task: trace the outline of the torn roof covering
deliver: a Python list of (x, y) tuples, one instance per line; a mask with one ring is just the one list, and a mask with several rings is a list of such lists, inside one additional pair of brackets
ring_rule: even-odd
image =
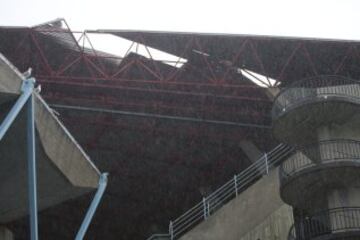
[(261, 36), (240, 35), (232, 34), (212, 34), (190, 33), (135, 31), (107, 30), (98, 30), (95, 32), (108, 33), (134, 41), (140, 41), (144, 44), (181, 57), (187, 59), (192, 59), (194, 54), (201, 54), (221, 64), (235, 66), (242, 69), (246, 69), (258, 74), (283, 82), (289, 82), (303, 78), (323, 74), (335, 75), (333, 74), (345, 75), (354, 78), (359, 78), (360, 74), (360, 68), (354, 69), (356, 64), (360, 59), (360, 41), (325, 39), (313, 39), (289, 37)]
[[(53, 113), (41, 97), (36, 93), (34, 93), (35, 101), (35, 116), (37, 135), (38, 191), (38, 205), (40, 210), (86, 193), (97, 187), (100, 177), (100, 172), (70, 134)], [(4, 196), (0, 201), (0, 222), (8, 222), (28, 214), (27, 207), (27, 173), (26, 148), (26, 111), (23, 109), (19, 114), (13, 124), (0, 143), (0, 160), (2, 167), (0, 173), (0, 179), (2, 183), (0, 190), (0, 195)], [(0, 54), (0, 103), (3, 110), (0, 114), (0, 123), (2, 121), (15, 102), (20, 93), (21, 86), (24, 79), (22, 75)]]
[[(113, 35), (150, 48), (156, 51), (180, 58), (177, 67), (182, 67), (186, 62), (197, 68), (206, 70), (209, 66), (213, 67), (230, 68), (239, 73), (245, 72), (240, 70), (245, 70), (268, 79), (259, 83), (253, 81), (254, 75), (249, 79), (249, 74), (243, 75), (259, 86), (278, 86), (280, 82), (284, 85), (296, 80), (317, 75), (343, 75), (357, 80), (360, 76), (360, 68), (356, 66), (360, 58), (360, 41), (325, 39), (317, 39), (290, 37), (260, 36), (250, 35), (169, 32), (114, 30), (87, 30), (79, 34), (101, 34), (103, 38)], [(73, 32), (67, 30), (68, 26), (64, 19), (58, 19), (32, 28), (63, 42), (74, 48), (80, 48), (79, 38), (75, 38)], [(101, 56), (111, 56), (118, 55), (96, 49), (96, 54), (88, 47), (85, 51)], [(63, 28), (65, 32), (48, 31), (55, 28)], [(149, 58), (149, 53), (143, 54), (139, 54)], [(202, 60), (198, 61), (201, 54)], [(67, 31), (67, 36), (63, 35)]]

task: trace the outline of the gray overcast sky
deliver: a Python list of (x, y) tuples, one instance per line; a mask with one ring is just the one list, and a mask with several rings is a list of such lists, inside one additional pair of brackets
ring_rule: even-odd
[(294, 36), (351, 39), (360, 40), (360, 31), (358, 26), (360, 22), (360, 0), (236, 0), (219, 0), (215, 1), (189, 0), (174, 1), (168, 0), (99, 0), (95, 1), (89, 0), (62, 0), (58, 1), (44, 0), (1, 0), (0, 25), (13, 25), (30, 26), (61, 17), (65, 18), (73, 30), (94, 29), (128, 29), (174, 31), (207, 32), (274, 35)]

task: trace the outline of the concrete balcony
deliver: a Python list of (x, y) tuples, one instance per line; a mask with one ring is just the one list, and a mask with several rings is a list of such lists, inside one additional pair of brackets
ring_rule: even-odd
[(298, 148), (295, 154), (290, 157), (281, 164), (279, 173), (280, 177), (280, 193), (282, 200), (292, 206), (307, 209), (316, 205), (321, 206), (328, 203), (329, 194), (335, 189), (357, 189), (360, 184), (360, 141), (339, 139), (322, 141)]
[(273, 128), (274, 136), (281, 141), (291, 145), (302, 145), (317, 138), (316, 132), (319, 127), (330, 124), (344, 124), (350, 119), (359, 114), (360, 100), (360, 85), (358, 81), (339, 76), (318, 76), (311, 78), (296, 82), (282, 90), (277, 96), (274, 101), (274, 105), (272, 110)]
[[(99, 171), (79, 145), (56, 116), (52, 110), (44, 101), (39, 94), (33, 93), (34, 97), (35, 115), (37, 178), (38, 209), (41, 210), (90, 192), (97, 188), (99, 183), (100, 175)], [(4, 224), (18, 219), (27, 215), (29, 211), (28, 206), (28, 183), (27, 148), (28, 144), (27, 139), (27, 114), (26, 109), (22, 109), (0, 143), (0, 223)], [(21, 86), (25, 78), (0, 54), (0, 122), (1, 124), (18, 98), (19, 98)]]
[(360, 207), (347, 207), (345, 208), (338, 208), (328, 209), (324, 210), (312, 215), (302, 217), (302, 218), (295, 220), (295, 223), (291, 229), (289, 233), (288, 240), (352, 240), (356, 240), (360, 239)]

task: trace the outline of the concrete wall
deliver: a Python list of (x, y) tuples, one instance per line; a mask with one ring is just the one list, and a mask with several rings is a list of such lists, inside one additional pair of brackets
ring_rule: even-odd
[[(319, 140), (344, 139), (360, 140), (360, 129), (359, 125), (360, 119), (360, 114), (354, 114), (351, 119), (350, 117), (345, 123), (341, 124), (334, 124), (320, 128), (318, 130), (318, 136)], [(328, 193), (328, 208), (346, 207), (359, 206), (360, 194), (360, 183), (357, 181), (352, 181), (348, 187), (333, 189)], [(327, 155), (326, 152), (331, 151), (333, 156), (336, 157), (336, 152), (331, 149), (331, 145), (329, 147), (321, 149), (322, 154)], [(341, 151), (349, 151), (349, 157), (353, 154), (350, 152), (358, 152), (358, 149), (346, 148)], [(339, 155), (344, 155), (340, 150)], [(353, 146), (355, 148), (358, 146)]]
[(354, 114), (352, 117), (347, 119), (347, 121), (342, 124), (337, 124), (335, 123), (318, 129), (318, 138), (319, 140), (340, 139), (347, 139), (360, 140), (360, 129), (359, 124), (360, 118), (360, 114)]
[(347, 188), (342, 188), (332, 189), (328, 194), (328, 208), (352, 207), (358, 207), (360, 202), (360, 189), (358, 188), (351, 187)]
[(288, 240), (288, 234), (293, 222), (293, 214), (292, 209), (290, 206), (283, 204), (279, 209), (274, 212), (269, 216), (261, 223), (253, 229), (251, 230), (239, 239), (240, 240)]
[(266, 240), (286, 240), (288, 232), (292, 223), (292, 209), (281, 201), (279, 191), (279, 186), (278, 169), (270, 172), (268, 176), (265, 176), (244, 192), (224, 206), (213, 215), (183, 236), (181, 240), (235, 240)]
[(2, 226), (0, 226), (0, 240), (14, 240), (14, 237), (12, 232), (8, 229)]

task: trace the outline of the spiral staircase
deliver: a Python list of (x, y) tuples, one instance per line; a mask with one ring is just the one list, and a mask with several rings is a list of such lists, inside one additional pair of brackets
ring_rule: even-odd
[(289, 240), (347, 240), (360, 239), (360, 124), (360, 82), (340, 76), (318, 76), (295, 82), (282, 90), (275, 99), (272, 113), (273, 123), (273, 134), (280, 141), (294, 147), (297, 152), (281, 164), (279, 173), (280, 181), (280, 194), (283, 201), (293, 207), (294, 224), (289, 233)]

